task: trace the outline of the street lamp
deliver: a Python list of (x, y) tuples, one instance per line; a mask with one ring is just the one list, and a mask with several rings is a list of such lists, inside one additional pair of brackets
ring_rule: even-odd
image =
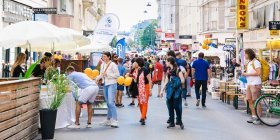
[(144, 13), (148, 13), (146, 9), (144, 12)]
[(148, 2), (147, 6), (152, 6), (150, 2)]

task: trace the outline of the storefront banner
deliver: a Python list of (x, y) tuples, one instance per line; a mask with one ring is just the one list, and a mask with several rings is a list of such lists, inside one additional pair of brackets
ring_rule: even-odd
[(110, 13), (104, 15), (100, 20), (94, 30), (94, 32), (93, 41), (96, 42), (104, 44), (109, 44), (115, 36), (116, 36), (119, 29), (120, 23), (118, 16), (114, 14)]
[(125, 59), (125, 50), (126, 50), (125, 46), (126, 42), (125, 44), (125, 38), (120, 39), (117, 43), (116, 48), (117, 49), (116, 52), (118, 56), (124, 59)]
[(249, 21), (248, 6), (249, 0), (237, 0), (237, 14), (236, 12), (237, 16), (237, 29), (248, 29), (249, 27)]

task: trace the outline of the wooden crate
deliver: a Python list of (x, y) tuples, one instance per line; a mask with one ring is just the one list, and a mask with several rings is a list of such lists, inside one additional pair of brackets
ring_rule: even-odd
[(38, 127), (39, 119), (38, 115), (39, 109), (39, 92), (40, 78), (31, 78), (29, 79), (18, 80), (12, 79), (0, 79), (0, 140), (4, 139), (11, 140), (25, 139), (27, 140), (35, 138), (38, 134)]

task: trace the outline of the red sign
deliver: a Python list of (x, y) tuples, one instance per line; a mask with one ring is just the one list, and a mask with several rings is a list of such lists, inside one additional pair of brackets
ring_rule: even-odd
[(165, 33), (165, 38), (175, 38), (175, 34), (173, 33)]
[(162, 30), (158, 28), (158, 29), (155, 30), (155, 32), (160, 33), (162, 32)]

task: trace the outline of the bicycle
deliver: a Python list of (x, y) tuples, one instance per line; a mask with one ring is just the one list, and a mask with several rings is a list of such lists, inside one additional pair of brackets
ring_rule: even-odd
[[(256, 114), (259, 120), (264, 124), (270, 126), (276, 126), (280, 124), (280, 94), (278, 93), (274, 94), (262, 94), (256, 101), (254, 106)], [(258, 112), (257, 106), (260, 105), (262, 108), (262, 112)]]

